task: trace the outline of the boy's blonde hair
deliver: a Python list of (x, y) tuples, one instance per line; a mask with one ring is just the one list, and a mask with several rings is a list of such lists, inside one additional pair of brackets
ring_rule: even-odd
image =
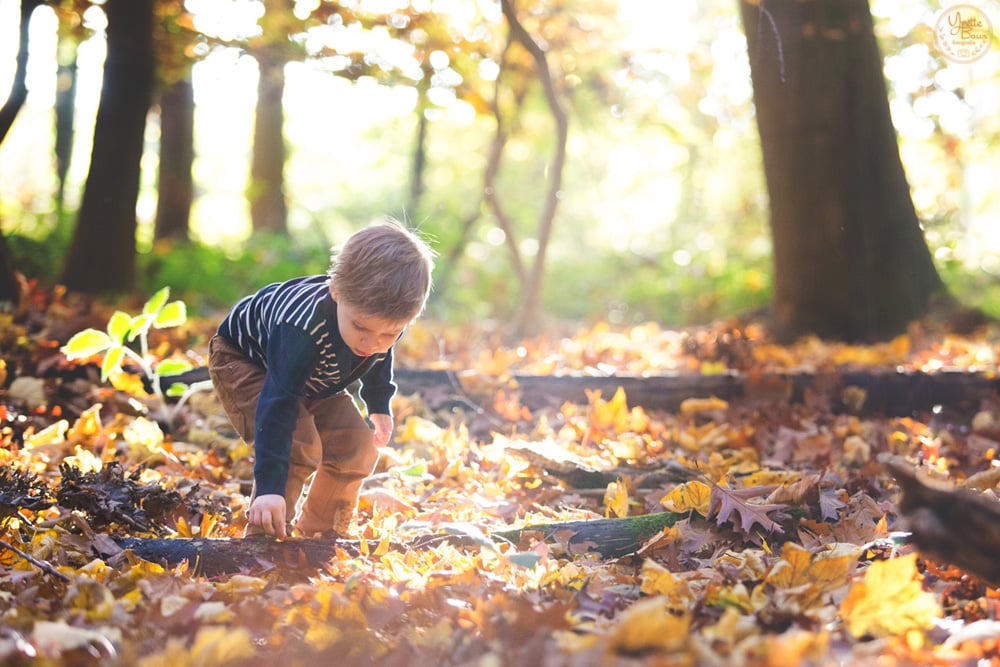
[(422, 312), (431, 288), (434, 252), (423, 239), (393, 218), (388, 219), (358, 231), (351, 235), (342, 246), (332, 248), (330, 274), (331, 287), (339, 298), (367, 315), (400, 322), (412, 320)]

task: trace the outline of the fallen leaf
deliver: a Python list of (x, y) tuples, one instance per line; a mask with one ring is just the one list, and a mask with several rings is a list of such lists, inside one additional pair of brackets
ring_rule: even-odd
[(868, 635), (879, 637), (904, 635), (911, 631), (926, 631), (933, 627), (934, 621), (942, 615), (941, 607), (934, 595), (923, 590), (920, 576), (916, 567), (916, 553), (882, 561), (875, 561), (869, 567), (862, 581), (854, 583), (840, 606), (840, 614), (852, 635), (859, 638)]

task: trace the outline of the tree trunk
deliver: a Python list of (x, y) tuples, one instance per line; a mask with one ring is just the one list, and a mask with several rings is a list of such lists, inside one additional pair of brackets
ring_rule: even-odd
[(755, 103), (770, 201), (775, 273), (773, 305), (780, 336), (786, 339), (808, 332), (831, 338), (862, 341), (890, 337), (927, 311), (931, 296), (943, 289), (919, 226), (904, 173), (890, 116), (880, 55), (867, 0), (809, 0), (775, 3), (740, 1), (748, 44)]
[(549, 67), (545, 51), (537, 44), (518, 19), (511, 0), (501, 0), (501, 9), (509, 24), (513, 40), (520, 43), (532, 57), (551, 114), (555, 123), (555, 152), (547, 171), (549, 175), (547, 192), (537, 223), (537, 251), (522, 294), (522, 303), (515, 325), (515, 336), (521, 338), (537, 334), (540, 325), (541, 305), (546, 254), (559, 202), (568, 138), (568, 117), (561, 105)]
[(129, 291), (134, 285), (136, 257), (135, 235), (137, 223), (136, 212), (146, 115), (150, 105), (154, 72), (154, 56), (152, 39), (153, 0), (108, 0), (107, 57), (105, 64), (102, 92), (96, 121), (91, 163), (75, 230), (65, 263), (62, 280), (69, 290), (92, 294)]
[(60, 37), (55, 108), (55, 151), (58, 183), (57, 188), (57, 205), (59, 210), (63, 210), (67, 174), (71, 160), (74, 135), (76, 92), (78, 75), (77, 54), (77, 45), (75, 39)]
[(5, 236), (0, 232), (0, 313), (16, 313), (23, 300), (24, 285), (17, 271)]
[(18, 113), (27, 99), (28, 89), (26, 83), (27, 65), (29, 50), (29, 26), (32, 13), (41, 4), (41, 0), (22, 0), (20, 8), (19, 33), (19, 46), (16, 59), (16, 67), (14, 79), (6, 102), (0, 109), (0, 143), (2, 143), (10, 129)]
[(155, 223), (155, 240), (166, 239), (187, 240), (189, 232), (190, 211), (193, 199), (193, 184), (192, 169), (194, 158), (194, 106), (193, 87), (190, 79), (181, 79), (172, 84), (162, 92), (160, 100), (160, 154), (158, 184), (158, 199)]
[(250, 187), (249, 192), (253, 230), (257, 232), (264, 231), (287, 234), (287, 213), (283, 182), (283, 170), (286, 158), (283, 131), (283, 113), (282, 102), (284, 87), (284, 61), (279, 58), (270, 58), (266, 53), (257, 55), (260, 73), (259, 77)]
[(417, 105), (418, 128), (414, 143), (413, 160), (411, 170), (411, 177), (409, 199), (409, 211), (414, 215), (419, 206), (425, 190), (425, 184), (424, 180), (427, 158), (426, 146), (428, 121), (424, 112), (425, 104), (422, 102)]

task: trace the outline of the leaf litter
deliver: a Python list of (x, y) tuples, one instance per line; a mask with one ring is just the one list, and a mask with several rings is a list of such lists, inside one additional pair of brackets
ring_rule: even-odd
[[(499, 393), (472, 412), (429, 409), (419, 394), (396, 397), (397, 433), (360, 499), (356, 552), (337, 546), (321, 568), (273, 561), (223, 575), (203, 576), (189, 561), (167, 564), (143, 560), (128, 549), (107, 557), (119, 538), (235, 538), (241, 533), (253, 453), (234, 435), (211, 392), (191, 396), (170, 432), (146, 409), (142, 383), (101, 384), (100, 368), (62, 362), (43, 331), (4, 343), (5, 371), (11, 379), (36, 378), (32, 393), (5, 392), (0, 453), (0, 614), (0, 662), (7, 664), (126, 665), (337, 664), (685, 665), (1000, 664), (998, 591), (994, 584), (920, 553), (907, 539), (907, 519), (899, 514), (899, 487), (879, 461), (891, 455), (941, 482), (964, 486), (995, 502), (1000, 403), (990, 399), (968, 408), (885, 418), (832, 410), (824, 400), (733, 402), (697, 395), (675, 412), (645, 411), (621, 392), (554, 409), (520, 405), (514, 392)], [(557, 341), (536, 340), (509, 349), (484, 335), (477, 350), (467, 329), (431, 334), (417, 327), (400, 353), (413, 366), (464, 368), (490, 378), (512, 373), (668, 373), (861, 368), (995, 372), (998, 336), (991, 329), (965, 338), (918, 329), (881, 346), (849, 346), (808, 339), (791, 346), (775, 346), (758, 327), (723, 323), (697, 330), (669, 331), (650, 325), (619, 331), (602, 324)], [(612, 518), (625, 522), (663, 513), (672, 519), (619, 558), (600, 558), (599, 543), (565, 527)], [(178, 338), (156, 342), (163, 356), (198, 348), (206, 333), (192, 325)], [(600, 485), (572, 485), (551, 471), (561, 466), (585, 468)], [(488, 415), (490, 430), (474, 424), (476, 415)], [(554, 525), (549, 533), (520, 528)]]

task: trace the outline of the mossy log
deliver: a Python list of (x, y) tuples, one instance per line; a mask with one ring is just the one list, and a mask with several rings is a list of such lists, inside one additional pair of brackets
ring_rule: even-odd
[(896, 479), (903, 492), (898, 506), (911, 533), (910, 540), (926, 555), (941, 562), (954, 565), (996, 586), (1000, 584), (1000, 559), (996, 558), (1000, 550), (1000, 501), (967, 488), (950, 486), (942, 482), (925, 477), (904, 461), (895, 458), (883, 462), (887, 469)]
[(491, 536), (501, 538), (516, 545), (529, 546), (532, 538), (565, 545), (568, 551), (575, 554), (592, 553), (603, 559), (619, 558), (635, 553), (649, 540), (665, 529), (674, 525), (677, 521), (686, 517), (686, 513), (661, 512), (624, 518), (584, 520), (531, 525), (516, 529), (492, 532)]
[[(115, 539), (118, 548), (129, 551), (141, 559), (169, 566), (185, 563), (197, 574), (212, 576), (236, 573), (259, 573), (273, 569), (285, 572), (320, 569), (338, 555), (338, 548), (353, 558), (363, 554), (359, 541), (330, 538), (291, 539), (280, 541), (267, 538), (227, 539), (195, 538), (132, 538)], [(428, 548), (444, 543), (467, 546), (506, 542), (525, 548), (530, 547), (533, 540), (542, 540), (563, 546), (572, 554), (593, 553), (604, 559), (621, 557), (636, 552), (648, 540), (686, 515), (667, 512), (618, 519), (600, 519), (549, 523), (487, 533), (479, 529), (421, 536), (409, 542), (392, 542), (390, 548), (400, 550)], [(103, 557), (114, 557), (121, 553), (100, 553)]]

